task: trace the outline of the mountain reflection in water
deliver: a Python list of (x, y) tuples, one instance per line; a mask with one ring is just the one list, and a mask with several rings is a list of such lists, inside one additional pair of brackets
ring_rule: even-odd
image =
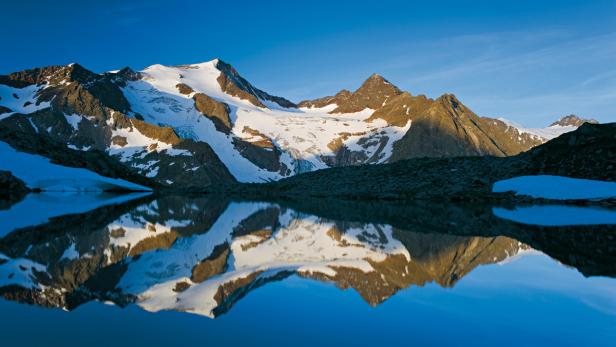
[(480, 265), (500, 263), (518, 255), (536, 250), (577, 269), (585, 275), (615, 276), (616, 272), (615, 227), (611, 225), (567, 226), (548, 227), (523, 225), (494, 216), (491, 206), (464, 207), (450, 204), (378, 204), (319, 200), (313, 203), (231, 202), (219, 197), (166, 196), (157, 198), (145, 197), (118, 205), (104, 206), (90, 212), (50, 219), (46, 224), (26, 227), (6, 233), (0, 240), (0, 293), (9, 300), (70, 310), (92, 300), (111, 302), (120, 306), (135, 304), (148, 311), (175, 310), (215, 317), (229, 311), (233, 305), (256, 288), (292, 275), (332, 283), (341, 289), (353, 288), (369, 305), (379, 305), (402, 289), (434, 282), (443, 287), (451, 287)]

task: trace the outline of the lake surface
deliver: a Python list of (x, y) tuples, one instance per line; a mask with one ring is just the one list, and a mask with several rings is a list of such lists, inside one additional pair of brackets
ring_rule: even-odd
[(214, 345), (358, 345), (486, 345), (513, 346), (528, 345), (615, 346), (616, 340), (616, 213), (613, 208), (577, 206), (496, 206), (425, 203), (379, 203), (327, 200), (272, 202), (232, 201), (224, 197), (74, 195), (46, 193), (32, 196), (0, 212), (0, 344), (1, 346), (100, 346), (117, 345), (150, 346), (188, 344)]

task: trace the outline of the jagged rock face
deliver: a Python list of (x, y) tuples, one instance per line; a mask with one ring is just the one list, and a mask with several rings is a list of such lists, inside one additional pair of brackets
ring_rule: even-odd
[(229, 133), (232, 127), (231, 120), (229, 115), (230, 109), (228, 105), (222, 102), (219, 102), (202, 93), (197, 93), (192, 97), (195, 101), (195, 107), (207, 117), (213, 121), (217, 129), (226, 133)]
[(420, 157), (442, 157), (488, 155), (499, 156), (509, 156), (518, 154), (546, 141), (534, 135), (522, 132), (500, 120), (479, 117), (464, 105), (453, 95), (445, 95), (435, 100), (429, 99), (422, 95), (418, 96), (413, 96), (408, 93), (403, 93), (392, 99), (383, 107), (374, 112), (370, 119), (385, 119), (388, 123), (399, 125), (411, 120), (411, 128), (400, 141), (396, 142), (390, 161)]
[(322, 108), (334, 104), (338, 105), (345, 104), (351, 96), (352, 94), (349, 90), (344, 89), (333, 96), (328, 96), (311, 100), (307, 100), (301, 101), (298, 105), (299, 107), (314, 108)]
[(299, 105), (302, 107), (322, 107), (333, 104), (338, 106), (329, 113), (352, 113), (361, 111), (367, 108), (376, 110), (384, 106), (388, 100), (402, 93), (399, 89), (381, 76), (377, 74), (373, 74), (355, 91), (351, 93), (346, 90), (343, 90), (332, 97), (326, 97), (313, 100), (302, 101)]
[(429, 107), (433, 104), (433, 100), (429, 99), (423, 95), (417, 96), (413, 96), (407, 92), (404, 92), (388, 101), (386, 105), (376, 110), (368, 120), (373, 121), (377, 119), (383, 119), (389, 124), (401, 126), (425, 113)]
[(597, 120), (593, 119), (586, 119), (580, 118), (575, 115), (568, 115), (551, 124), (550, 126), (563, 126), (561, 127), (571, 126), (578, 127), (585, 123), (597, 124), (598, 122)]
[(377, 109), (385, 105), (388, 100), (402, 93), (398, 88), (377, 74), (373, 74), (353, 93), (349, 97), (345, 102), (332, 111), (332, 113), (347, 113), (358, 112), (366, 108)]
[(390, 161), (420, 157), (442, 157), (488, 155), (502, 156), (506, 155), (502, 148), (487, 134), (479, 117), (463, 105), (452, 95), (445, 95), (431, 102), (419, 101), (416, 107), (417, 111), (412, 108), (408, 115), (411, 120), (411, 128), (400, 141), (394, 145), (394, 151)]
[(222, 72), (217, 79), (223, 91), (233, 96), (237, 96), (241, 99), (246, 99), (256, 106), (263, 107), (267, 107), (259, 99), (273, 102), (283, 107), (290, 108), (294, 108), (298, 106), (286, 99), (281, 97), (273, 96), (253, 86), (246, 80), (230, 65), (218, 59), (215, 66)]
[(521, 131), (499, 119), (494, 119), (485, 117), (481, 117), (480, 120), (482, 128), (489, 137), (493, 139), (494, 143), (497, 143), (499, 147), (506, 156), (512, 156), (528, 150), (545, 142), (545, 139), (529, 133)]

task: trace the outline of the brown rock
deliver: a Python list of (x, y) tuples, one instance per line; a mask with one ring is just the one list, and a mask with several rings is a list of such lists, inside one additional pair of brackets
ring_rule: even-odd
[(228, 134), (231, 130), (233, 126), (230, 117), (230, 107), (225, 103), (217, 101), (205, 94), (201, 93), (196, 93), (193, 97), (195, 104), (195, 108), (208, 118), (211, 119), (218, 130)]
[(179, 91), (182, 94), (187, 95), (193, 93), (194, 91), (191, 87), (183, 83), (180, 83), (176, 85), (176, 87)]

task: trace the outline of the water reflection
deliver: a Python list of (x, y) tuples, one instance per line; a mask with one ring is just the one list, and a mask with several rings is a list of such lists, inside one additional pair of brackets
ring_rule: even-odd
[(355, 202), (279, 203), (257, 202), (231, 202), (219, 197), (193, 197), (167, 196), (156, 198), (145, 197), (118, 205), (103, 206), (89, 212), (51, 219), (48, 223), (17, 229), (0, 238), (0, 294), (11, 300), (70, 310), (88, 301), (97, 300), (123, 306), (133, 303), (149, 311), (174, 310), (215, 317), (229, 311), (233, 305), (256, 288), (292, 275), (332, 283), (341, 289), (353, 288), (369, 305), (378, 305), (402, 289), (431, 283), (450, 288), (480, 265), (500, 263), (537, 249), (587, 275), (615, 276), (614, 226), (563, 227), (525, 226), (495, 216), (489, 206), (466, 207), (449, 204), (375, 204)]

